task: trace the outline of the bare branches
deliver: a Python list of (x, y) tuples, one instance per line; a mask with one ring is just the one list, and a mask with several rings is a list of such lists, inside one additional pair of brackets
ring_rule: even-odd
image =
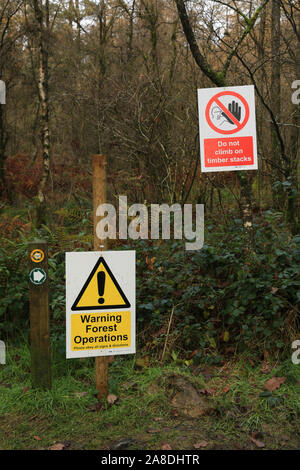
[(11, 20), (14, 16), (20, 9), (23, 4), (24, 0), (20, 0), (16, 2), (11, 2), (10, 0), (6, 0), (6, 2), (2, 9), (0, 13), (0, 29), (2, 25), (4, 22), (4, 25), (1, 33), (0, 46), (0, 54), (3, 47), (4, 47), (4, 43), (5, 37), (8, 31), (10, 23)]
[(197, 64), (205, 75), (210, 78), (212, 82), (218, 86), (225, 86), (225, 81), (224, 77), (220, 74), (214, 71), (212, 67), (208, 64), (204, 56), (201, 52), (198, 46), (193, 29), (192, 29), (186, 9), (184, 2), (184, 0), (175, 0), (178, 12), (182, 25), (183, 29), (191, 50), (193, 56)]
[(254, 14), (251, 18), (248, 18), (244, 15), (242, 15), (246, 22), (247, 26), (244, 30), (237, 42), (229, 54), (223, 68), (222, 74), (225, 78), (227, 73), (232, 59), (236, 54), (240, 45), (241, 45), (244, 40), (254, 27), (255, 24), (262, 10), (267, 4), (270, 0), (264, 0), (264, 1), (256, 10)]
[(197, 64), (205, 75), (212, 80), (214, 84), (220, 87), (225, 86), (227, 73), (233, 58), (237, 53), (239, 47), (252, 30), (262, 10), (270, 0), (264, 0), (256, 10), (254, 14), (249, 18), (240, 10), (236, 6), (230, 5), (220, 0), (212, 0), (218, 3), (227, 6), (231, 8), (244, 18), (246, 26), (240, 37), (236, 42), (235, 46), (231, 50), (228, 55), (221, 72), (216, 72), (206, 60), (199, 48), (185, 7), (184, 0), (175, 0), (179, 16), (188, 42), (193, 56)]
[(281, 0), (281, 7), (283, 10), (287, 19), (290, 23), (292, 27), (294, 32), (298, 39), (299, 42), (300, 40), (299, 20), (297, 20), (297, 15), (299, 19), (300, 11), (299, 3), (292, 0), (288, 0), (288, 2), (283, 1)]

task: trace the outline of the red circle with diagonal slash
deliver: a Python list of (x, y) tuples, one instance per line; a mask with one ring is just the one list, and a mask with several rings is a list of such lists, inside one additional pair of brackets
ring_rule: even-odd
[[(227, 91), (225, 92), (221, 92), (211, 98), (207, 105), (205, 113), (207, 122), (212, 129), (218, 133), (226, 135), (233, 134), (241, 130), (247, 123), (249, 119), (250, 113), (249, 105), (243, 96), (235, 92), (231, 91)], [(232, 130), (222, 130), (215, 126), (211, 120), (210, 115), (210, 111), (211, 107), (214, 102), (218, 105), (223, 112), (225, 112), (228, 117), (234, 122), (237, 127)], [(232, 114), (223, 104), (219, 99), (222, 96), (232, 96), (239, 99), (245, 107), (245, 118), (241, 124)]]

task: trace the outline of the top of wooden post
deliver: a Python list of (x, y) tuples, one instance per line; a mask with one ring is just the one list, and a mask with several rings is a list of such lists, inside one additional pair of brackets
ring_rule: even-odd
[(96, 167), (101, 166), (105, 166), (107, 162), (106, 159), (106, 155), (100, 154), (94, 154), (93, 156), (92, 154), (93, 167), (93, 171)]
[(30, 246), (33, 245), (45, 245), (48, 243), (44, 240), (40, 239), (35, 239), (33, 240), (28, 243)]
[(94, 250), (99, 251), (99, 247), (106, 249), (107, 245), (106, 240), (100, 240), (97, 236), (96, 230), (97, 220), (97, 209), (99, 205), (106, 203), (106, 166), (107, 162), (106, 159), (106, 155), (96, 154), (92, 155), (93, 165), (93, 203), (94, 225)]

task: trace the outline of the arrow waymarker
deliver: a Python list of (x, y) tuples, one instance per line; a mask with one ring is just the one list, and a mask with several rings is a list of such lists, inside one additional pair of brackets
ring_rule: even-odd
[(40, 285), (44, 283), (46, 279), (46, 272), (41, 268), (36, 268), (32, 270), (29, 275), (31, 282), (36, 285)]

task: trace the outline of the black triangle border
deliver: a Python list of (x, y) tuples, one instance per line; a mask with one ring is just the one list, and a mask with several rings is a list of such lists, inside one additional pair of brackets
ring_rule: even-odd
[[(71, 308), (72, 311), (97, 310), (110, 309), (129, 308), (131, 305), (124, 293), (115, 277), (108, 266), (104, 258), (101, 256), (98, 260), (79, 293)], [(85, 291), (91, 280), (98, 268), (101, 263), (101, 261), (104, 266), (107, 272), (111, 278), (118, 291), (125, 303), (121, 305), (105, 306), (98, 305), (96, 306), (78, 307), (77, 305), (81, 299)]]

